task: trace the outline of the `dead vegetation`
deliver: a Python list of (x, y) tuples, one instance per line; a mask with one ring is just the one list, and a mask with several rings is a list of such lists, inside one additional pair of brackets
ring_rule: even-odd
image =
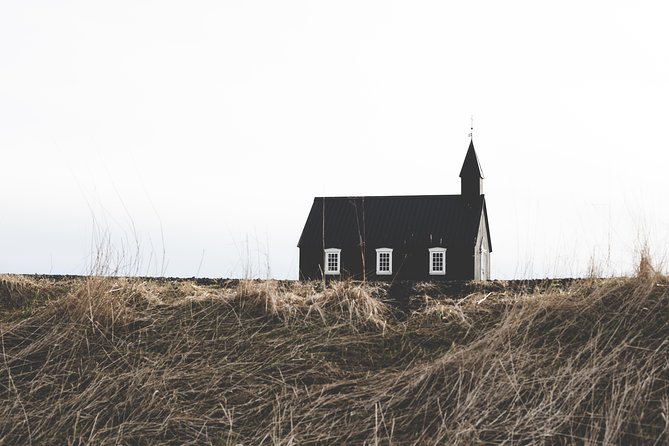
[(199, 285), (193, 282), (162, 282), (96, 277), (59, 283), (20, 276), (0, 276), (0, 445), (27, 444), (464, 444), (666, 444), (669, 440), (669, 279), (649, 269), (636, 278), (576, 281), (565, 287), (548, 287), (530, 292), (510, 285), (485, 287), (464, 297), (440, 295), (434, 285), (417, 286), (410, 313), (401, 317), (387, 304), (387, 290), (380, 286), (340, 283), (322, 289), (321, 283), (282, 283), (271, 281), (243, 281), (227, 287)]

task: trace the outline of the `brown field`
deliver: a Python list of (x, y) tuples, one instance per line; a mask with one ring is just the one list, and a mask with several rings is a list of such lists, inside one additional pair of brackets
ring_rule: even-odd
[(285, 444), (667, 444), (669, 440), (669, 278), (647, 270), (635, 278), (593, 279), (529, 287), (511, 283), (472, 284), (467, 295), (456, 295), (430, 284), (415, 285), (402, 311), (387, 303), (388, 287), (374, 284), (339, 283), (323, 288), (321, 283), (243, 281), (224, 284), (96, 277), (60, 280), (23, 276), (0, 276), (0, 445), (31, 444)]

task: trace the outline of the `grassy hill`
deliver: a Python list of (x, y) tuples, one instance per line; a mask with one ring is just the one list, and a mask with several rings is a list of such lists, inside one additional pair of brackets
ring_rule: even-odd
[(669, 279), (649, 270), (635, 278), (575, 281), (563, 286), (547, 284), (529, 287), (511, 283), (472, 284), (466, 295), (452, 294), (437, 286), (419, 283), (410, 292), (404, 312), (387, 303), (388, 287), (339, 282), (324, 289), (320, 283), (245, 281), (224, 284), (92, 277), (61, 280), (23, 276), (0, 276), (0, 445), (29, 444), (308, 444), (667, 444), (669, 440)]

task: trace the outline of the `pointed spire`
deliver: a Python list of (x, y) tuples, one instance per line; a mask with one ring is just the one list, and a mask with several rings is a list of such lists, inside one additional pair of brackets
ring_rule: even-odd
[(460, 174), (460, 178), (469, 177), (476, 177), (480, 179), (484, 178), (480, 164), (474, 148), (473, 137), (470, 139), (470, 143), (468, 149)]

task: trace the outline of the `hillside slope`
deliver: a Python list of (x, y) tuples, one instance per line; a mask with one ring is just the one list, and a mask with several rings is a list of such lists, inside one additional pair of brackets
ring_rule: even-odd
[(136, 279), (93, 278), (59, 281), (19, 276), (0, 276), (0, 445), (33, 444), (343, 444), (667, 444), (669, 440), (669, 279), (653, 272), (635, 278), (577, 281), (566, 287), (547, 287), (529, 292), (496, 284), (456, 300), (428, 284), (418, 286), (408, 315), (383, 302), (386, 288), (342, 282), (322, 290), (320, 283), (241, 282), (225, 287), (184, 282), (155, 282)]

